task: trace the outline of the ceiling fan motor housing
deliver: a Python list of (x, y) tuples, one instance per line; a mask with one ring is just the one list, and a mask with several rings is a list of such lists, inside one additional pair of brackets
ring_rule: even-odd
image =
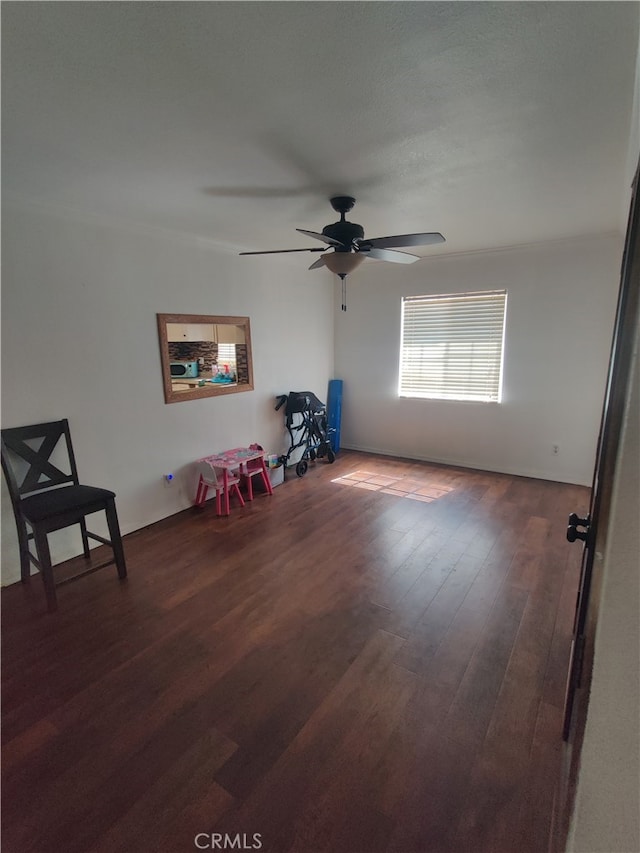
[(351, 223), (346, 221), (345, 214), (352, 209), (356, 201), (354, 197), (350, 196), (335, 196), (330, 199), (330, 203), (333, 209), (341, 214), (341, 220), (335, 223), (325, 226), (322, 231), (324, 235), (340, 242), (343, 246), (335, 246), (333, 251), (340, 252), (350, 252), (354, 246), (354, 241), (364, 237), (364, 231), (361, 225)]
[(338, 241), (342, 244), (342, 247), (336, 246), (334, 251), (350, 251), (355, 239), (362, 239), (364, 236), (364, 230), (361, 225), (349, 222), (345, 220), (342, 220), (326, 226), (322, 229), (322, 233), (326, 236)]

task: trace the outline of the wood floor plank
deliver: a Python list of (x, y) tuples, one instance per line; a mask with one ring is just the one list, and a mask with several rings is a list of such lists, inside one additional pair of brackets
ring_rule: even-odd
[(469, 744), (471, 749), (483, 741), (492, 718), (529, 594), (525, 590), (507, 586), (498, 596), (483, 630), (482, 636), (464, 675), (444, 726), (445, 733), (457, 742)]
[[(450, 553), (442, 552), (429, 566), (425, 576), (427, 581), (433, 579), (433, 587), (436, 587), (435, 593), (430, 599), (426, 597), (427, 605), (410, 631), (407, 641), (396, 662), (416, 672), (423, 672), (427, 667), (439, 648), (481, 567), (482, 559), (464, 554), (460, 556), (454, 551)], [(413, 601), (420, 601), (423, 596), (424, 583), (419, 583), (411, 590)]]
[[(308, 840), (313, 833), (318, 843), (332, 821), (343, 822), (343, 811), (351, 806), (348, 791), (368, 782), (367, 764), (376, 758), (378, 738), (387, 736), (396, 721), (396, 709), (408, 701), (414, 689), (415, 679), (411, 674), (393, 666), (393, 656), (403, 640), (383, 631), (377, 631), (342, 678), (296, 736), (289, 746), (235, 813), (230, 813), (222, 824), (224, 832), (242, 832), (242, 827), (255, 827), (265, 835), (266, 850), (287, 850), (294, 844), (298, 831)], [(324, 803), (323, 815), (318, 814), (318, 802)]]
[(483, 630), (501, 587), (508, 569), (504, 564), (485, 561), (473, 581), (467, 593), (437, 647), (432, 657), (419, 663), (419, 671), (440, 684), (459, 685), (481, 639)]
[(459, 744), (442, 735), (437, 728), (427, 728), (415, 742), (414, 760), (409, 765), (406, 771), (406, 786), (394, 830), (387, 849), (391, 853), (403, 853), (407, 851), (433, 851), (448, 853), (459, 850), (455, 838), (457, 819), (461, 806), (466, 801), (469, 784), (469, 768), (465, 762), (461, 762), (461, 753)]

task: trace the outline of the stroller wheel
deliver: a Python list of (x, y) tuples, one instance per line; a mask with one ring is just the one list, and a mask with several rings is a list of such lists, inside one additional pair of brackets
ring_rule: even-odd
[(302, 477), (307, 473), (308, 464), (306, 460), (302, 459), (297, 463), (296, 468), (296, 473), (298, 477)]
[(334, 452), (330, 447), (327, 452), (327, 460), (330, 464), (334, 462), (336, 457)]

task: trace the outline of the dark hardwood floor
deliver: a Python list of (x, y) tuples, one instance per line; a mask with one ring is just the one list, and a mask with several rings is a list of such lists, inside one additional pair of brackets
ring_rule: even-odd
[(564, 541), (567, 514), (588, 509), (587, 488), (342, 451), (333, 465), (318, 461), (301, 480), (290, 471), (284, 484), (220, 519), (211, 500), (202, 510), (188, 510), (124, 538), (130, 578), (121, 584), (112, 567), (58, 589), (59, 613), (47, 614), (40, 578), (2, 590), (3, 853), (190, 852), (225, 840), (228, 848), (307, 853), (546, 852), (559, 757), (563, 697), (581, 549)]

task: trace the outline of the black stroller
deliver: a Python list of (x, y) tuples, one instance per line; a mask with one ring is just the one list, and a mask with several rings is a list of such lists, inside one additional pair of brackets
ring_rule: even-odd
[(334, 430), (328, 429), (326, 406), (311, 392), (304, 392), (291, 392), (287, 395), (282, 395), (277, 398), (276, 412), (286, 404), (285, 413), (286, 425), (290, 438), (290, 446), (286, 455), (280, 457), (280, 463), (287, 467), (291, 456), (298, 448), (304, 448), (301, 456), (295, 467), (296, 473), (301, 478), (308, 470), (308, 460), (325, 457), (329, 463), (335, 462), (335, 454), (331, 446), (329, 436)]

